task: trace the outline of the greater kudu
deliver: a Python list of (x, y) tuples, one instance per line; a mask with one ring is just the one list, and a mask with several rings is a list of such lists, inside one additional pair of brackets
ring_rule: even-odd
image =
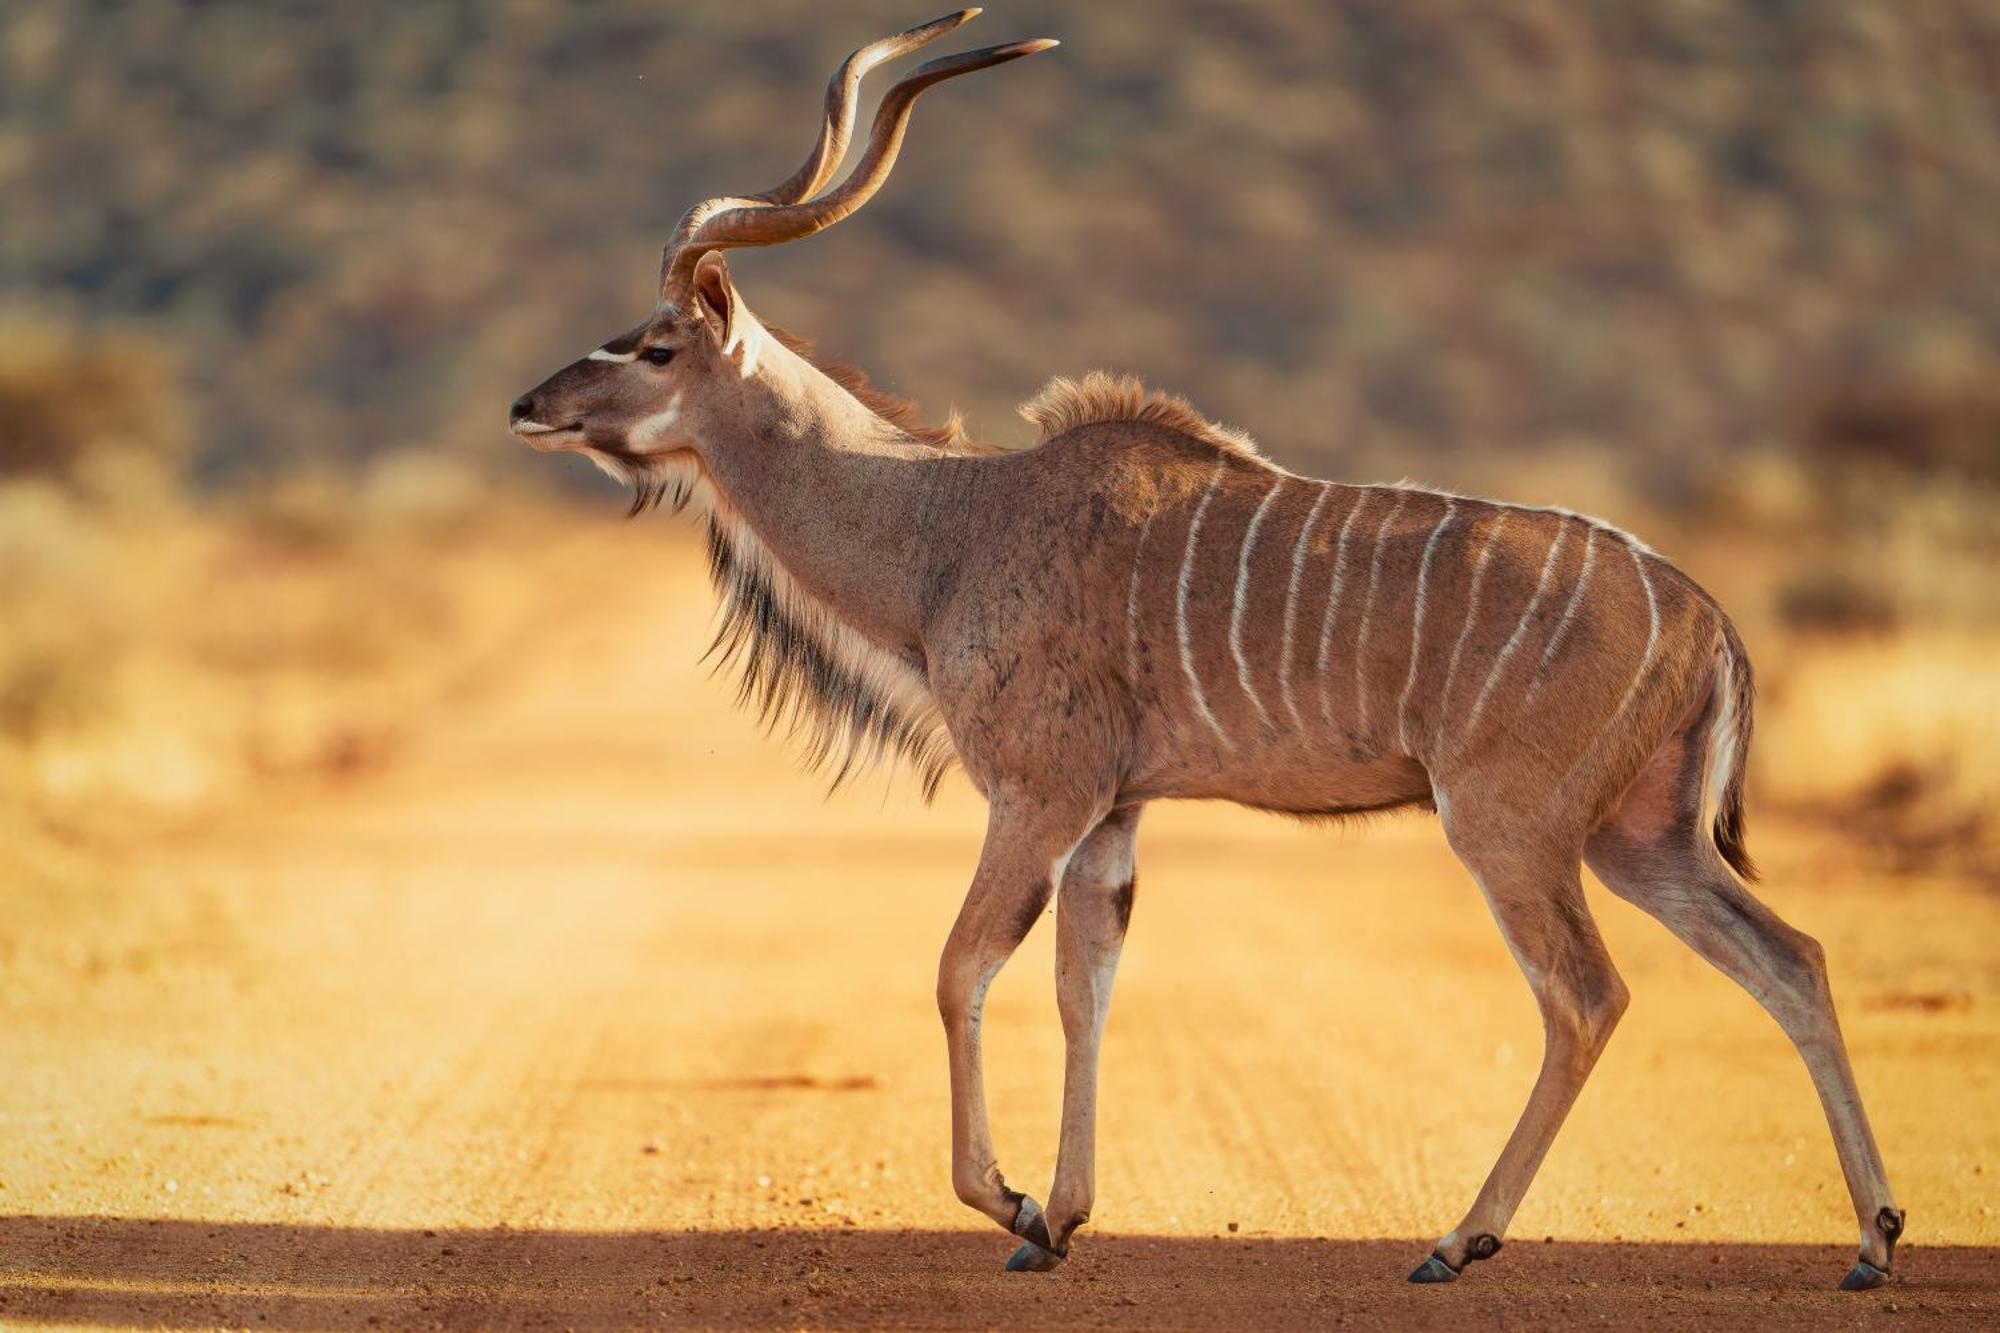
[[(1691, 579), (1626, 533), (1589, 517), (1392, 485), (1345, 486), (1291, 475), (1181, 401), (1105, 375), (1054, 381), (1024, 409), (1044, 438), (1027, 451), (981, 449), (954, 428), (916, 428), (904, 405), (758, 322), (734, 287), (721, 250), (810, 236), (860, 208), (887, 179), (917, 95), (938, 81), (1048, 49), (1047, 39), (999, 46), (929, 62), (889, 90), (855, 172), (822, 195), (848, 144), (862, 74), (962, 24), (971, 9), (859, 49), (834, 74), (817, 144), (794, 176), (764, 194), (707, 200), (688, 212), (664, 250), (657, 306), (643, 322), (558, 372), (511, 405), (511, 429), (541, 450), (578, 450), (635, 487), (634, 512), (665, 498), (706, 512), (711, 569), (725, 605), (720, 646), (763, 711), (806, 730), (810, 755), (847, 766), (892, 752), (914, 761), (928, 789), (956, 761), (991, 806), (985, 847), (937, 973), (951, 1071), (953, 1180), (959, 1197), (1024, 1240), (1009, 1268), (1055, 1266), (1092, 1206), (1096, 1068), (1101, 1030), (1133, 900), (1134, 840), (1143, 805), (1161, 797), (1217, 798), (1304, 816), (1434, 805), (1452, 847), (1477, 880), (1542, 1009), (1546, 1053), (1526, 1108), (1475, 1202), (1410, 1279), (1436, 1283), (1491, 1255), (1628, 999), (1582, 896), (1580, 860), (1758, 998), (1800, 1049), (1824, 1104), (1861, 1227), (1861, 1256), (1842, 1286), (1878, 1286), (1902, 1228), (1850, 1069), (1818, 947), (1749, 894), (1741, 815), (1752, 700), (1751, 668), (1731, 621)], [(1046, 1209), (1002, 1180), (989, 1134), (980, 1057), (980, 1014), (989, 982), (1058, 891), (1058, 997), (1068, 1050), (1058, 1165)]]

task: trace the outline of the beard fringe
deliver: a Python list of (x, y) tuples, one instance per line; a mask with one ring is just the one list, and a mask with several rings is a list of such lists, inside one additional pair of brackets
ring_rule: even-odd
[(627, 518), (634, 518), (667, 502), (669, 514), (678, 514), (685, 510), (693, 497), (694, 485), (692, 480), (678, 471), (672, 475), (662, 476), (649, 471), (634, 471), (632, 478), (634, 494), (627, 512)]
[(659, 458), (622, 457), (593, 448), (584, 451), (592, 463), (617, 483), (631, 486), (633, 494), (625, 516), (633, 518), (667, 503), (671, 514), (683, 512), (693, 499), (702, 480), (698, 466), (689, 460), (671, 455)]
[(704, 659), (737, 676), (738, 701), (753, 708), (767, 728), (800, 743), (807, 771), (832, 771), (830, 791), (880, 764), (909, 763), (928, 803), (957, 757), (926, 682), (910, 665), (877, 647), (805, 591), (712, 486), (692, 456), (619, 457), (592, 450), (591, 461), (634, 493), (626, 515), (631, 519), (665, 504), (675, 515), (694, 505), (706, 516), (709, 577), (721, 597), (720, 622)]

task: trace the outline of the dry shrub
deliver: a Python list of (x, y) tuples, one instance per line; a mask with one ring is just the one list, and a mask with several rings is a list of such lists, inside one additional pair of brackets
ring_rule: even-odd
[(1896, 627), (1897, 613), (1888, 593), (1850, 570), (1832, 566), (1799, 569), (1777, 585), (1774, 594), (1776, 615), (1785, 626), (1798, 631), (1849, 634), (1888, 632)]
[(390, 454), (348, 471), (301, 472), (226, 493), (195, 496), (180, 483), (187, 420), (173, 362), (116, 335), (86, 337), (54, 320), (0, 331), (0, 800), (14, 823), (86, 838), (114, 838), (128, 825), (208, 811), (274, 775), (351, 773), (390, 750), (413, 714), (522, 614), (535, 591), (498, 552), (548, 525), (547, 516), (443, 459)]
[(36, 513), (33, 542), (66, 553), (0, 572), (0, 602), (9, 632), (0, 642), (0, 792), (73, 832), (113, 832), (120, 821), (201, 812), (274, 775), (347, 775), (391, 750), (414, 716), (473, 658), (516, 624), (538, 592), (501, 553), (548, 522), (520, 502), (481, 502), (478, 533), (446, 511), (401, 508), (377, 478), (349, 484), (289, 482), (275, 492), (121, 519), (37, 483), (0, 483), (0, 548), (25, 531), (6, 522), (9, 514)]
[(1979, 365), (1934, 381), (1914, 376), (1870, 376), (1827, 384), (1811, 394), (1801, 438), (1810, 452), (1838, 464), (1858, 465), (1874, 474), (1889, 470), (1954, 476), (1988, 486), (2000, 484), (2000, 390), (1991, 365)]
[(2000, 497), (1978, 442), (2000, 419), (1985, 412), (1980, 394), (1941, 387), (1920, 392), (1911, 381), (1894, 394), (1879, 385), (1828, 396), (1821, 418), (1794, 452), (1759, 459), (1718, 519), (1738, 536), (1708, 536), (1705, 555), (1736, 546), (1725, 566), (1731, 610), (1745, 621), (1764, 685), (1753, 777), (1762, 801), (1830, 823), (1875, 865), (1897, 872), (1944, 872), (1993, 881), (2000, 862), (2000, 691), (1994, 691), (1992, 664), (2000, 654)]
[(1991, 813), (2000, 809), (2000, 691), (1993, 690), (1993, 663), (2000, 650), (2000, 633), (1909, 631), (1875, 638), (1798, 638), (1766, 664), (1766, 686), (1753, 771), (1761, 794), (1778, 808), (1829, 819), (1890, 870), (1966, 872), (1991, 882), (2000, 865), (2000, 832)]
[(154, 487), (175, 477), (191, 446), (188, 401), (179, 367), (160, 339), (128, 330), (86, 330), (51, 314), (16, 313), (0, 321), (0, 479), (42, 478), (111, 494), (129, 492), (140, 479)]

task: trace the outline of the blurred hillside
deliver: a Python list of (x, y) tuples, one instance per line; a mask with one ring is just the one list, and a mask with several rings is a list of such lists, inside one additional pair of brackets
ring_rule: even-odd
[[(1133, 370), (1251, 432), (1286, 465), (1337, 478), (1418, 480), (1603, 512), (1639, 529), (1718, 593), (1744, 626), (1766, 689), (1754, 778), (1762, 807), (1831, 818), (1899, 870), (2000, 868), (2000, 701), (1990, 683), (2000, 615), (2000, 9), (1973, 2), (1568, 5), (1547, 1), (1000, 3), (944, 49), (1053, 34), (1060, 51), (938, 90), (923, 102), (896, 177), (862, 215), (821, 237), (733, 261), (754, 308), (1002, 445), (1030, 438), (1011, 410), (1054, 372)], [(829, 70), (855, 44), (933, 16), (935, 3), (725, 4), (712, 0), (304, 5), (12, 0), (0, 12), (0, 810), (76, 831), (149, 803), (193, 808), (291, 771), (348, 772), (545, 612), (571, 573), (551, 551), (582, 536), (576, 517), (522, 499), (595, 474), (522, 449), (500, 425), (511, 397), (650, 309), (659, 242), (691, 202), (776, 183), (804, 154)]]
[[(1299, 466), (1440, 472), (1455, 457), (1581, 443), (1611, 452), (1665, 500), (1685, 500), (1745, 450), (1895, 440), (1921, 462), (1994, 472), (2000, 334), (2000, 12), (1980, 3), (1415, 3), (1063, 4), (1001, 1), (957, 45), (1046, 33), (1066, 39), (1061, 52), (932, 95), (895, 181), (863, 218), (820, 239), (740, 262), (752, 303), (889, 381), (965, 407), (990, 439), (1023, 438), (1008, 410), (1050, 374), (1109, 363), (1177, 387)], [(0, 18), (0, 291), (92, 329), (115, 322), (173, 346), (190, 373), (205, 468), (223, 470), (416, 445), (503, 453), (499, 410), (516, 391), (644, 312), (659, 239), (693, 200), (774, 183), (802, 154), (830, 67), (857, 42), (931, 15), (926, 5), (769, 3), (80, 4), (19, 0)]]

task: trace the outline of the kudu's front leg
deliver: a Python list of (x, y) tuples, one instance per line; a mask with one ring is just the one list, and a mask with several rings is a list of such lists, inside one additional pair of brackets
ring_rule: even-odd
[(989, 984), (1044, 910), (1077, 844), (1101, 813), (1101, 809), (1075, 809), (996, 792), (991, 798), (987, 835), (973, 883), (945, 945), (939, 968), (937, 998), (947, 1037), (952, 1107), (953, 1184), (957, 1197), (1015, 1234), (1046, 1236), (1040, 1204), (1007, 1186), (997, 1164), (987, 1115), (980, 1047), (981, 1014)]
[(1028, 1238), (1007, 1264), (1013, 1271), (1045, 1271), (1056, 1266), (1067, 1253), (1070, 1236), (1087, 1220), (1094, 1198), (1094, 1146), (1098, 1056), (1115, 973), (1133, 903), (1137, 827), (1142, 805), (1116, 809), (1099, 824), (1073, 854), (1061, 883), (1058, 902), (1056, 970), (1058, 1000), (1066, 1041), (1066, 1063), (1059, 1156), (1044, 1218), (1026, 1229)]

